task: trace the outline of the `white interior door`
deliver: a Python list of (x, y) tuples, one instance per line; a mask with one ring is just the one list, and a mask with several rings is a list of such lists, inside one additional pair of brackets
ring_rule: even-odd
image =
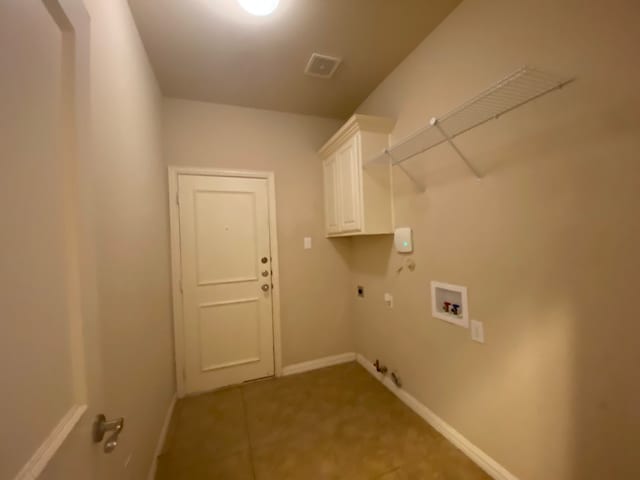
[(179, 175), (178, 184), (184, 348), (184, 381), (186, 393), (205, 391), (274, 374), (274, 364), (271, 268), (268, 183), (266, 179), (191, 175)]
[(0, 82), (0, 155), (4, 171), (0, 177), (0, 199), (6, 207), (0, 231), (0, 247), (4, 253), (0, 265), (0, 304), (3, 314), (0, 329), (0, 374), (5, 392), (0, 400), (3, 422), (0, 432), (0, 479), (77, 479), (123, 478), (112, 458), (103, 454), (101, 446), (91, 441), (91, 429), (95, 415), (103, 410), (102, 363), (98, 338), (95, 268), (91, 253), (93, 245), (91, 211), (85, 184), (92, 173), (86, 146), (89, 99), (89, 18), (81, 0), (56, 0), (28, 1), (11, 0), (0, 2), (0, 61), (3, 66)]

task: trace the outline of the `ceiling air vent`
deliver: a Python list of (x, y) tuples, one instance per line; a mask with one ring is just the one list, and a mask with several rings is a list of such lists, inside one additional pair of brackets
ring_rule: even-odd
[(323, 78), (331, 78), (340, 64), (341, 59), (325, 55), (314, 53), (309, 60), (305, 69), (305, 74), (311, 76)]

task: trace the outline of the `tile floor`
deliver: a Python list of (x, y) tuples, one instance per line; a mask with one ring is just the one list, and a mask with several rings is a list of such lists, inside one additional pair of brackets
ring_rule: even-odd
[(255, 382), (181, 400), (176, 406), (163, 454), (159, 458), (156, 480), (317, 480), (339, 479), (350, 480), (403, 480), (408, 479), (477, 480), (490, 478), (439, 434), (403, 404), (356, 362), (292, 376)]

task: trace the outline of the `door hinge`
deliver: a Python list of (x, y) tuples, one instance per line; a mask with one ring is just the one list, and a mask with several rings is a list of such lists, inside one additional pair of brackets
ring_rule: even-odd
[(180, 204), (179, 197), (179, 192), (176, 192), (176, 196), (175, 199), (176, 203), (179, 207)]
[(183, 286), (182, 279), (180, 279), (179, 282), (179, 288), (181, 293), (183, 293)]

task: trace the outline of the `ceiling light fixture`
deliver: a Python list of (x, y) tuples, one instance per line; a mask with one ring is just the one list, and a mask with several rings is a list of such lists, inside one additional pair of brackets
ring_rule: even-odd
[(271, 14), (277, 9), (280, 0), (237, 0), (241, 7), (249, 13), (256, 16), (266, 16)]

